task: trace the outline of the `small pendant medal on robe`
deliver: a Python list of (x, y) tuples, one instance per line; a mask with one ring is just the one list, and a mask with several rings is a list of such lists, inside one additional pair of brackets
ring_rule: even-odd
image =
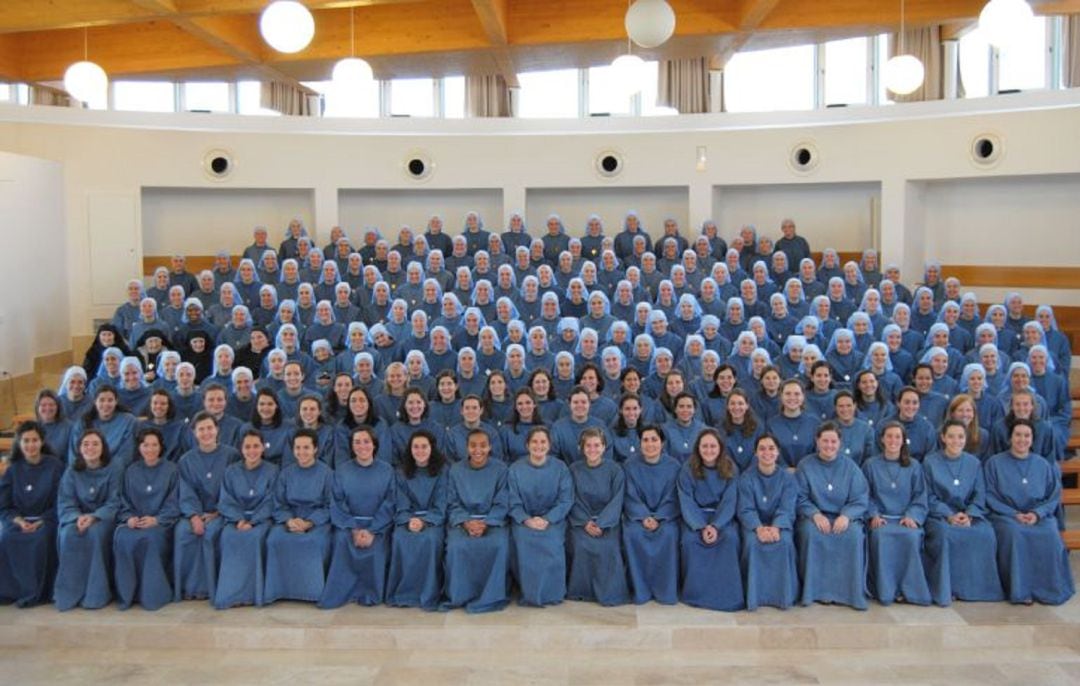
[(27, 484), (25, 488), (26, 491), (29, 492), (33, 490), (33, 485), (31, 484)]
[(960, 484), (960, 480), (958, 479), (954, 479), (953, 481), (953, 485), (955, 486), (959, 486)]
[(208, 472), (206, 475), (207, 480), (212, 478), (212, 472)]
[(833, 486), (830, 482), (828, 485), (827, 483), (827, 489), (828, 491), (832, 491), (833, 490)]
[(153, 490), (153, 486), (151, 485), (147, 485), (146, 489), (147, 493), (151, 493)]

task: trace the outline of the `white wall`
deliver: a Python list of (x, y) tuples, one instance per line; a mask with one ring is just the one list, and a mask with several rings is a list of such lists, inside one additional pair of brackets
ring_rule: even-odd
[[(899, 263), (909, 278), (915, 279), (928, 252), (937, 248), (935, 231), (960, 231), (955, 223), (930, 230), (922, 224), (942, 215), (934, 205), (927, 213), (923, 194), (935, 199), (935, 182), (973, 179), (1040, 177), (1080, 174), (1080, 89), (996, 98), (811, 112), (628, 119), (608, 118), (575, 121), (421, 120), (326, 120), (101, 112), (42, 107), (0, 108), (0, 149), (63, 162), (64, 188), (60, 205), (66, 216), (71, 327), (75, 333), (88, 333), (93, 317), (109, 316), (115, 304), (94, 303), (90, 296), (92, 282), (86, 206), (89, 197), (105, 193), (139, 197), (143, 187), (312, 189), (310, 226), (318, 236), (352, 212), (347, 194), (339, 199), (341, 189), (450, 191), (460, 189), (499, 189), (502, 212), (525, 208), (528, 217), (547, 215), (554, 203), (528, 189), (617, 189), (634, 194), (675, 187), (687, 189), (685, 225), (696, 226), (719, 210), (714, 188), (868, 185), (881, 188), (881, 244), (885, 261)], [(1007, 211), (1033, 225), (1048, 217), (1063, 224), (1062, 233), (1079, 231), (1074, 199), (1059, 192), (1043, 199), (1055, 206), (1040, 206), (1017, 198)], [(994, 166), (980, 167), (971, 160), (972, 140), (989, 131), (1000, 137), (1004, 153)], [(203, 156), (217, 147), (231, 151), (235, 171), (224, 181), (210, 180), (203, 171)], [(819, 151), (820, 164), (810, 173), (797, 173), (788, 164), (793, 147), (808, 142)], [(418, 153), (436, 163), (432, 176), (421, 184), (408, 178), (401, 163)], [(596, 156), (613, 149), (625, 158), (625, 170), (612, 180), (596, 173)], [(767, 226), (785, 213), (810, 230), (798, 207), (761, 207), (757, 225)], [(1016, 224), (989, 226), (977, 239), (988, 247), (1012, 239)], [(1065, 242), (1053, 259), (1080, 265), (1076, 242)], [(254, 221), (246, 221), (228, 235), (229, 244), (244, 245)], [(707, 146), (707, 169), (697, 171), (697, 146)], [(1077, 291), (1057, 291), (1045, 300), (1057, 305)], [(580, 211), (569, 205), (559, 208), (564, 215)], [(488, 226), (503, 225), (488, 215)], [(835, 247), (865, 248), (848, 242)], [(583, 217), (567, 217), (577, 227)], [(723, 227), (729, 237), (736, 227)]]
[(697, 235), (688, 225), (688, 187), (659, 187), (619, 188), (603, 187), (581, 188), (529, 188), (526, 192), (527, 223), (533, 236), (543, 236), (547, 218), (552, 212), (559, 215), (570, 236), (583, 236), (588, 216), (595, 213), (600, 216), (606, 233), (612, 235), (618, 232), (628, 211), (635, 210), (646, 229), (655, 236), (662, 233), (663, 222), (670, 217), (676, 220), (683, 235)]
[(1076, 267), (1080, 256), (1080, 174), (1071, 174), (934, 181), (926, 184), (923, 201), (926, 233), (929, 238), (926, 248), (927, 254), (946, 264)]
[(778, 240), (782, 235), (779, 227), (782, 220), (790, 217), (796, 221), (797, 232), (806, 238), (814, 251), (829, 247), (842, 251), (862, 250), (875, 244), (873, 232), (877, 222), (881, 193), (880, 183), (840, 183), (829, 184), (730, 186), (715, 187), (713, 194), (714, 219), (725, 235), (735, 234), (744, 224), (755, 224), (759, 234)]
[(470, 211), (478, 211), (487, 229), (501, 231), (503, 226), (502, 188), (476, 189), (422, 189), (402, 190), (384, 189), (344, 189), (338, 192), (339, 222), (356, 245), (360, 245), (364, 228), (371, 226), (379, 228), (382, 235), (393, 242), (402, 226), (410, 226), (415, 234), (424, 230), (431, 215), (438, 214), (442, 218), (445, 230), (451, 234), (458, 234), (464, 225), (464, 215)]
[(0, 215), (3, 219), (4, 266), (0, 271), (0, 369), (14, 376), (32, 372), (34, 357), (70, 349), (71, 331), (67, 314), (69, 285), (66, 271), (68, 238), (63, 203), (58, 201), (65, 192), (62, 168), (58, 163), (0, 151)]
[[(313, 229), (313, 192), (309, 189), (178, 188), (144, 187), (141, 194), (141, 204), (143, 253), (147, 255), (196, 254), (211, 255), (222, 249), (228, 249), (235, 255), (252, 242), (252, 230), (257, 225), (266, 226), (272, 238), (271, 243), (276, 246), (280, 240), (285, 228), (293, 218), (299, 218), (309, 230)], [(325, 236), (315, 236), (321, 245)]]

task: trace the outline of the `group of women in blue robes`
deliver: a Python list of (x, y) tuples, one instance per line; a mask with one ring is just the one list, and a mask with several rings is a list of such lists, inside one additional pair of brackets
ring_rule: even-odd
[[(571, 597), (607, 605), (654, 600), (724, 610), (816, 602), (946, 604), (954, 599), (1059, 602), (1073, 594), (1059, 541), (1043, 530), (1060, 527), (1060, 496), (1053, 490), (1068, 420), (1068, 342), (1045, 307), (1029, 322), (1015, 294), (980, 320), (976, 298), (954, 285), (907, 291), (894, 268), (865, 274), (830, 251), (820, 269), (776, 255), (769, 239), (728, 252), (714, 230), (689, 245), (671, 221), (655, 257), (636, 222), (612, 241), (591, 221), (587, 253), (553, 217), (547, 243), (511, 232), (523, 249), (514, 261), (487, 242), (478, 216), (462, 238), (426, 233), (442, 245), (374, 243), (353, 254), (346, 238), (329, 252), (276, 268), (261, 252), (229, 288), (191, 279), (162, 318), (174, 349), (155, 354), (133, 332), (154, 320), (134, 281), (114, 327), (101, 329), (88, 369), (69, 370), (56, 397), (42, 393), (36, 408), (46, 449), (15, 461), (0, 484), (0, 602), (95, 607), (110, 600), (155, 608), (172, 599), (207, 598), (218, 608), (294, 599), (329, 607), (355, 603), (485, 612), (500, 609), (513, 597), (540, 607)], [(1031, 419), (1034, 445), (1014, 445), (1014, 431)], [(168, 298), (169, 273), (154, 294)]]

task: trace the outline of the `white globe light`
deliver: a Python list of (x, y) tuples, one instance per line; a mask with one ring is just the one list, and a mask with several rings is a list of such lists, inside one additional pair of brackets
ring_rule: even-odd
[(107, 92), (108, 80), (106, 72), (98, 65), (89, 61), (81, 61), (71, 64), (65, 72), (63, 81), (65, 90), (72, 96), (78, 100), (84, 102), (96, 101), (105, 97)]
[(637, 93), (642, 89), (645, 76), (645, 63), (643, 59), (635, 55), (626, 54), (618, 57), (611, 63), (612, 73), (618, 91), (625, 94), (629, 97)]
[(924, 67), (920, 60), (912, 55), (898, 55), (887, 62), (884, 68), (884, 78), (887, 89), (892, 92), (899, 95), (907, 95), (918, 89), (924, 81), (925, 71)]
[(365, 60), (359, 58), (352, 57), (342, 59), (335, 64), (332, 73), (332, 81), (338, 84), (343, 84), (355, 85), (373, 80), (373, 71), (371, 67)]
[(625, 26), (627, 33), (633, 42), (644, 48), (654, 48), (666, 42), (674, 33), (676, 22), (675, 12), (665, 0), (636, 0), (628, 10), (625, 16)]
[(260, 32), (267, 43), (277, 51), (285, 53), (294, 53), (304, 49), (311, 41), (315, 32), (314, 18), (309, 10), (299, 2), (292, 0), (276, 0), (265, 8), (260, 19)]
[(1007, 46), (1023, 36), (1022, 26), (1034, 19), (1033, 10), (1025, 0), (992, 0), (985, 5), (979, 16), (978, 27), (990, 44), (1000, 47)]

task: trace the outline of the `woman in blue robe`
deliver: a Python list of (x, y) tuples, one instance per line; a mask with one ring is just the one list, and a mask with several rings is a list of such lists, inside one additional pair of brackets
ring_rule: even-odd
[(326, 463), (318, 459), (318, 434), (311, 429), (301, 428), (296, 431), (290, 444), (296, 461), (281, 470), (275, 485), (273, 525), (266, 539), (266, 566), (264, 600), (267, 604), (283, 599), (316, 602), (323, 595), (330, 558), (331, 540), (330, 511), (334, 473)]
[[(805, 392), (805, 411), (819, 421), (825, 421), (833, 416), (835, 410), (834, 405), (837, 392), (833, 387), (832, 380), (832, 368), (826, 360), (819, 359), (806, 366), (800, 361), (800, 368), (807, 370), (806, 378), (808, 379), (807, 388)], [(802, 375), (794, 375), (788, 378), (796, 378)]]
[(664, 435), (657, 426), (647, 426), (640, 430), (641, 452), (638, 457), (629, 459), (624, 465), (626, 480), (626, 492), (624, 503), (623, 541), (635, 604), (643, 604), (651, 600), (670, 605), (675, 604), (678, 598), (680, 512), (677, 491), (677, 481), (681, 467), (678, 461), (666, 455), (663, 449)]
[(281, 468), (290, 437), (295, 428), (292, 421), (286, 420), (276, 395), (272, 390), (265, 388), (257, 392), (254, 414), (246, 429), (258, 431), (264, 445), (264, 451), (261, 458)]
[(813, 453), (815, 442), (815, 432), (820, 423), (817, 418), (804, 411), (805, 396), (801, 382), (796, 379), (788, 379), (781, 385), (781, 412), (767, 423), (767, 432), (772, 434), (778, 441), (784, 466), (788, 468), (795, 468), (806, 455)]
[(390, 454), (392, 458), (392, 464), (396, 465), (402, 458), (412, 435), (417, 431), (423, 430), (435, 437), (437, 447), (441, 450), (445, 449), (446, 442), (444, 426), (430, 418), (428, 401), (423, 392), (418, 389), (410, 387), (406, 392), (399, 413), (398, 422), (390, 427), (389, 433), (392, 444)]
[[(352, 459), (339, 465), (334, 474), (330, 518), (333, 525), (333, 551), (326, 585), (318, 604), (320, 608), (329, 609), (353, 603), (369, 606), (383, 602), (386, 592), (387, 569), (390, 553), (389, 539), (394, 522), (396, 496), (394, 470), (387, 461), (376, 459), (379, 449), (379, 438), (370, 427), (361, 425), (351, 431), (350, 440)], [(412, 443), (411, 437), (406, 446)]]
[(513, 408), (510, 419), (502, 428), (502, 437), (504, 444), (504, 449), (503, 453), (508, 464), (528, 455), (526, 440), (528, 434), (534, 426), (542, 425), (544, 420), (541, 415), (537, 401), (531, 390), (527, 388), (521, 388), (513, 395)]
[(521, 592), (519, 605), (542, 606), (561, 603), (566, 594), (566, 520), (573, 504), (573, 483), (568, 467), (551, 453), (552, 443), (547, 427), (537, 426), (530, 430), (526, 438), (528, 457), (511, 464), (507, 479), (512, 527), (512, 551), (511, 566)]
[(700, 434), (706, 427), (703, 421), (697, 418), (697, 400), (691, 393), (684, 391), (677, 394), (674, 399), (675, 417), (662, 426), (666, 437), (667, 454), (676, 459), (682, 464), (687, 462), (692, 454), (694, 446)]
[(196, 444), (181, 457), (178, 464), (180, 473), (179, 500), (181, 517), (174, 530), (173, 578), (174, 601), (190, 598), (213, 598), (218, 572), (218, 543), (224, 524), (217, 507), (226, 468), (240, 457), (234, 447), (219, 443), (218, 421), (207, 412), (200, 412), (191, 420)]
[(580, 449), (584, 459), (569, 466), (574, 486), (574, 503), (569, 516), (570, 526), (569, 545), (570, 565), (567, 595), (569, 599), (592, 601), (608, 607), (629, 602), (626, 567), (621, 548), (621, 520), (625, 490), (625, 475), (617, 463), (604, 457), (608, 441), (603, 431), (591, 428), (583, 431), (580, 440)]
[(39, 391), (34, 401), (34, 420), (37, 424), (49, 453), (53, 456), (63, 458), (67, 453), (70, 442), (70, 435), (72, 424), (63, 413), (61, 401), (57, 394), (50, 389), (44, 388)]
[(327, 421), (323, 411), (323, 400), (320, 396), (308, 393), (299, 402), (296, 426), (287, 443), (281, 466), (282, 470), (297, 461), (291, 449), (292, 439), (298, 429), (307, 429), (314, 432), (317, 438), (317, 459), (332, 468), (336, 458), (336, 440), (337, 426)]
[(723, 429), (726, 452), (734, 460), (741, 473), (751, 468), (758, 437), (765, 433), (763, 425), (753, 412), (748, 395), (743, 389), (738, 388), (731, 390), (723, 415), (715, 422)]
[(708, 427), (698, 435), (689, 459), (680, 471), (677, 482), (682, 525), (680, 540), (681, 584), (680, 601), (692, 606), (727, 611), (743, 610), (745, 603), (739, 559), (740, 548), (739, 529), (735, 518), (737, 503), (737, 467), (725, 453), (720, 433)]
[(175, 464), (183, 452), (183, 435), (187, 425), (185, 418), (177, 416), (175, 405), (169, 393), (163, 389), (157, 388), (151, 394), (148, 405), (147, 418), (138, 422), (136, 426), (136, 435), (144, 429), (153, 428), (161, 433), (164, 453), (161, 458)]
[(71, 469), (66, 470), (60, 482), (57, 504), (59, 527), (57, 548), (59, 561), (54, 588), (54, 599), (57, 609), (63, 611), (77, 607), (96, 609), (104, 606), (112, 600), (110, 556), (112, 539), (119, 502), (119, 477), (116, 471), (109, 468), (109, 447), (101, 431), (89, 429), (80, 438), (77, 457)]
[(890, 418), (902, 424), (909, 453), (913, 459), (921, 462), (925, 455), (934, 449), (936, 445), (936, 431), (933, 424), (921, 413), (921, 402), (918, 391), (911, 387), (904, 387), (898, 395), (895, 414)]
[(149, 427), (140, 430), (136, 437), (136, 446), (141, 459), (131, 464), (124, 473), (116, 528), (113, 539), (113, 552), (116, 593), (120, 609), (127, 609), (137, 601), (145, 610), (156, 610), (170, 602), (174, 596), (168, 572), (171, 561), (173, 527), (180, 514), (178, 500), (178, 471), (175, 464), (165, 459), (166, 449), (163, 435), (157, 428)]
[(36, 422), (25, 422), (19, 425), (7, 470), (0, 479), (0, 605), (14, 604), (18, 607), (29, 607), (51, 600), (56, 569), (57, 497), (65, 463), (52, 454), (45, 441), (44, 432)]
[(118, 401), (121, 407), (136, 417), (145, 415), (150, 395), (152, 390), (144, 378), (142, 365), (138, 357), (126, 357), (121, 360), (120, 371), (121, 380), (117, 389)]
[(746, 608), (752, 611), (763, 605), (786, 609), (798, 601), (799, 582), (794, 532), (798, 485), (795, 475), (778, 464), (780, 453), (779, 444), (770, 434), (761, 434), (754, 444), (755, 464), (741, 474), (738, 479), (737, 517), (742, 529), (742, 545), (740, 559), (746, 593)]
[(1020, 390), (1012, 393), (1004, 420), (996, 424), (991, 431), (991, 454), (1007, 451), (1011, 445), (1010, 430), (1013, 423), (1018, 419), (1031, 420), (1034, 428), (1034, 436), (1031, 451), (1044, 457), (1052, 463), (1062, 460), (1064, 447), (1057, 444), (1053, 430), (1047, 421), (1037, 418), (1037, 397), (1029, 390)]
[(965, 450), (967, 434), (963, 423), (957, 420), (946, 420), (941, 432), (942, 449), (924, 457), (923, 469), (927, 485), (929, 515), (925, 524), (924, 564), (933, 601), (940, 606), (949, 606), (954, 598), (966, 601), (1001, 601), (1004, 597), (996, 562), (997, 545), (995, 532), (988, 519), (985, 496), (985, 480), (980, 459)]
[(998, 543), (998, 567), (1009, 602), (1029, 604), (1033, 602), (1056, 605), (1066, 602), (1074, 593), (1074, 583), (1069, 564), (1069, 555), (1060, 535), (1056, 515), (1061, 503), (1060, 473), (1054, 464), (1031, 451), (1035, 430), (1033, 421), (1017, 418), (1011, 425), (1009, 449), (990, 458), (984, 466), (987, 492), (987, 504)]
[(467, 439), (468, 458), (450, 467), (447, 485), (447, 542), (445, 554), (445, 600), (441, 609), (464, 607), (469, 614), (503, 609), (508, 603), (510, 543), (507, 516), (509, 511), (508, 470), (504, 463), (491, 459), (490, 437), (480, 429), (470, 433)]
[(805, 606), (818, 602), (845, 604), (860, 610), (867, 609), (866, 588), (866, 555), (863, 522), (868, 506), (868, 487), (865, 477), (854, 462), (839, 456), (840, 436), (835, 424), (826, 421), (816, 431), (817, 451), (803, 458), (799, 463), (796, 474), (799, 486), (797, 540), (802, 587), (800, 603)]
[(834, 384), (837, 389), (845, 388), (850, 389), (854, 377), (862, 367), (863, 359), (863, 354), (855, 348), (855, 335), (850, 329), (838, 328), (833, 333), (824, 355), (832, 368)]
[(408, 448), (400, 463), (395, 480), (394, 530), (391, 539), (390, 565), (386, 585), (386, 603), (398, 607), (418, 607), (428, 611), (438, 609), (443, 589), (443, 554), (447, 474), (444, 457), (438, 449), (432, 436), (424, 432), (417, 432), (411, 437)]
[(841, 432), (841, 454), (861, 466), (876, 452), (875, 439), (875, 430), (867, 421), (858, 417), (856, 404), (851, 391), (842, 390), (837, 393), (834, 408), (835, 416), (834, 420)]
[(893, 405), (886, 397), (876, 375), (870, 370), (866, 369), (856, 374), (853, 390), (858, 416), (869, 424), (872, 429), (879, 426), (886, 418), (894, 413)]
[(136, 425), (136, 418), (119, 407), (117, 391), (107, 384), (98, 388), (94, 394), (94, 404), (73, 427), (71, 433), (71, 446), (68, 463), (70, 467), (77, 458), (81, 438), (87, 430), (97, 430), (106, 440), (110, 458), (110, 469), (119, 477), (130, 462), (134, 451), (134, 433)]
[(265, 460), (265, 438), (256, 429), (248, 429), (242, 438), (241, 449), (242, 461), (229, 466), (222, 482), (218, 508), (224, 523), (221, 535), (220, 568), (212, 603), (215, 608), (222, 609), (240, 605), (262, 606), (264, 602), (266, 539), (273, 522), (275, 484), (279, 473), (278, 467)]
[(931, 596), (923, 566), (922, 553), (925, 522), (928, 510), (925, 479), (920, 463), (913, 461), (908, 451), (902, 426), (897, 422), (888, 422), (881, 428), (881, 453), (862, 466), (869, 488), (868, 525), (869, 574), (868, 583), (871, 595), (884, 605), (890, 605), (895, 600), (921, 605), (930, 605)]
[[(61, 380), (57, 393), (61, 404), (63, 416), (74, 423), (93, 405), (93, 398), (87, 391), (87, 374), (80, 366), (71, 366), (65, 372)], [(55, 453), (57, 458), (66, 461), (69, 448), (65, 445), (63, 451)]]
[(640, 438), (638, 432), (641, 427), (649, 423), (644, 416), (644, 411), (641, 397), (634, 393), (626, 392), (620, 397), (618, 414), (611, 431), (612, 457), (619, 465), (640, 454)]

